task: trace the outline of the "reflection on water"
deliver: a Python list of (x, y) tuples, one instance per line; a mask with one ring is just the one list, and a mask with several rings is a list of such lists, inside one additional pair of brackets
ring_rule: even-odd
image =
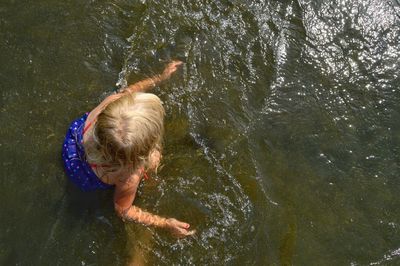
[[(318, 265), (386, 265), (399, 263), (399, 221), (398, 177), (400, 160), (399, 55), (399, 4), (395, 1), (351, 1), (341, 0), (319, 1), (199, 1), (171, 1), (159, 3), (151, 1), (76, 1), (65, 3), (42, 0), (31, 4), (10, 1), (0, 4), (0, 84), (2, 89), (0, 145), (3, 174), (0, 189), (1, 214), (0, 264), (123, 265), (131, 263), (156, 264), (191, 264)], [(155, 90), (164, 101), (167, 112), (164, 166), (158, 176), (142, 185), (135, 204), (164, 216), (173, 216), (189, 222), (198, 231), (194, 237), (177, 240), (164, 231), (133, 224), (124, 225), (112, 212), (112, 192), (81, 193), (67, 182), (59, 159), (60, 145), (68, 123), (81, 113), (91, 109), (100, 99), (118, 87), (156, 73), (171, 59), (179, 59), (185, 62), (181, 72), (168, 83)]]

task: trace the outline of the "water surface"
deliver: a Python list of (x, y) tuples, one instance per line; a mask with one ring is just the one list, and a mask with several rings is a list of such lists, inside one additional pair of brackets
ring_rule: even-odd
[[(0, 54), (1, 120), (0, 141), (2, 176), (0, 186), (0, 265), (124, 265), (133, 261), (156, 265), (393, 265), (400, 264), (400, 201), (398, 196), (400, 165), (400, 110), (399, 73), (400, 9), (398, 1), (354, 1), (344, 0), (314, 1), (144, 1), (6, 1), (0, 3)], [(82, 193), (68, 182), (62, 168), (60, 154), (63, 137), (70, 121), (95, 106), (100, 100), (120, 87), (160, 72), (171, 59), (181, 59), (185, 64), (171, 81), (154, 90), (164, 101), (167, 112), (164, 166), (158, 176), (142, 185), (135, 204), (160, 215), (176, 217), (190, 223), (198, 231), (194, 237), (177, 240), (164, 231), (135, 224), (124, 224), (113, 214), (112, 192)]]

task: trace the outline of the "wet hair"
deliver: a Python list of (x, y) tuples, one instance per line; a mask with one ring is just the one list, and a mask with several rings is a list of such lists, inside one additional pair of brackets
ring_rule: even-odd
[(157, 150), (161, 153), (162, 145), (162, 141), (164, 130), (163, 123), (165, 112), (160, 99), (155, 94), (138, 92), (131, 94), (127, 94), (109, 104), (98, 116), (92, 132), (93, 135), (91, 139), (84, 143), (87, 159), (89, 163), (95, 164), (103, 168), (105, 172), (110, 172), (127, 171), (132, 174), (136, 169), (141, 167), (148, 168), (150, 164), (150, 157), (151, 153)]

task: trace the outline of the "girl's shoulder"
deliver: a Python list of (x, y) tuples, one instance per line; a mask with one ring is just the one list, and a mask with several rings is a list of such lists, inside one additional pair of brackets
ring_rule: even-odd
[(109, 184), (123, 186), (129, 186), (133, 184), (136, 184), (141, 181), (142, 178), (146, 179), (147, 176), (145, 172), (142, 168), (135, 170), (133, 173), (129, 171), (125, 170), (119, 171), (114, 173), (112, 172), (107, 172), (103, 170), (98, 171), (99, 176), (103, 176), (100, 179), (104, 182)]
[(99, 104), (93, 109), (89, 112), (86, 123), (87, 122), (90, 121), (94, 121), (96, 120), (98, 115), (112, 102), (118, 99), (124, 95), (121, 93), (116, 93), (108, 96)]

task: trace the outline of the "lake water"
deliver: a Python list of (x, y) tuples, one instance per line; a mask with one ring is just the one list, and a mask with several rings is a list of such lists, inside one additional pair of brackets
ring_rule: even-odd
[[(0, 265), (124, 265), (128, 264), (173, 265), (400, 265), (400, 260), (400, 62), (400, 4), (398, 0), (256, 1), (223, 0), (219, 1), (139, 1), (115, 0), (107, 1), (3, 0), (0, 4), (0, 122), (1, 179), (0, 186)], [(124, 224), (113, 212), (112, 191), (82, 193), (66, 179), (61, 162), (61, 146), (68, 124), (75, 118), (89, 110), (117, 88), (157, 73), (173, 58), (186, 63), (171, 81), (153, 90), (163, 99), (167, 113), (163, 167), (157, 176), (142, 185), (135, 204), (154, 213), (187, 221), (197, 230), (196, 236), (178, 240), (165, 231), (136, 224)]]

